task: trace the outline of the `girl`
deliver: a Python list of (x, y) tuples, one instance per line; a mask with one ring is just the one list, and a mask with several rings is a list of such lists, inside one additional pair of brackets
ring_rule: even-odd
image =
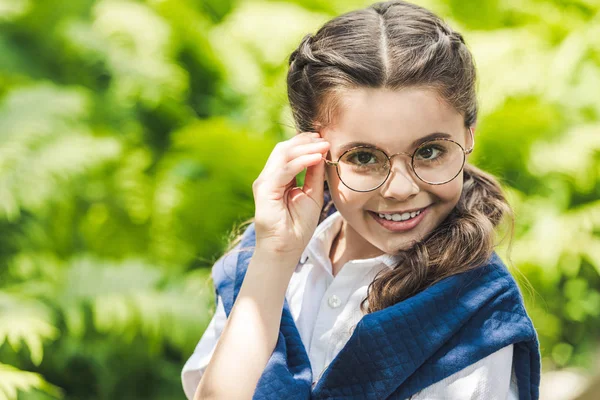
[[(339, 16), (325, 24), (315, 35), (307, 35), (289, 58), (288, 94), (298, 133), (294, 138), (276, 145), (253, 187), (256, 208), (254, 222), (245, 231), (237, 245), (212, 267), (217, 297), (217, 312), (181, 374), (188, 399), (366, 398), (371, 399), (537, 399), (540, 369), (537, 337), (515, 282), (494, 250), (494, 229), (511, 211), (495, 178), (465, 162), (474, 147), (477, 112), (474, 63), (462, 37), (429, 11), (409, 3), (392, 0)], [(295, 177), (307, 167), (303, 188), (295, 187)]]

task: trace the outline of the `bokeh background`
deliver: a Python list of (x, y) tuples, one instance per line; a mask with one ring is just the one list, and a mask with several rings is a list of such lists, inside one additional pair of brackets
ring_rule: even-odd
[[(294, 131), (286, 96), (285, 77), (288, 57), (302, 38), (333, 16), (371, 3), (357, 0), (246, 1), (240, 0), (0, 0), (0, 399), (184, 399), (179, 374), (215, 309), (209, 268), (223, 252), (234, 226), (253, 216), (252, 185), (275, 143), (290, 137)], [(598, 377), (600, 321), (600, 0), (415, 0), (438, 13), (463, 34), (475, 57), (479, 73), (480, 114), (473, 163), (496, 175), (503, 184), (517, 215), (511, 253), (504, 244), (498, 249), (521, 284), (528, 309), (540, 336), (544, 375), (541, 399), (569, 399), (577, 397)]]

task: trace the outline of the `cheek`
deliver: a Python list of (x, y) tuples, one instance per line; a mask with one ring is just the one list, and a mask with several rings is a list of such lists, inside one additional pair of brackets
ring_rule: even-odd
[(463, 183), (462, 176), (461, 179), (456, 179), (444, 185), (432, 186), (429, 191), (435, 195), (443, 203), (454, 205), (457, 203), (460, 198), (462, 191)]
[(355, 192), (346, 187), (340, 180), (335, 169), (326, 172), (326, 176), (329, 189), (331, 195), (337, 210), (351, 210), (362, 207), (367, 200), (369, 196), (364, 193)]
[(336, 169), (331, 167), (326, 170), (326, 179), (331, 195), (335, 199), (342, 197), (346, 198), (351, 192), (340, 180), (338, 175)]

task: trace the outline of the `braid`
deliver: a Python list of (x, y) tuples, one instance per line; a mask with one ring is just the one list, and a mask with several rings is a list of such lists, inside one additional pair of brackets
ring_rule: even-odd
[[(396, 0), (377, 3), (367, 8), (343, 14), (322, 26), (314, 35), (308, 34), (303, 37), (297, 49), (292, 52), (288, 60), (287, 93), (296, 128), (299, 132), (316, 131), (315, 126), (326, 127), (335, 122), (335, 118), (343, 108), (345, 91), (360, 88), (399, 90), (408, 87), (427, 87), (435, 90), (440, 98), (464, 116), (464, 127), (472, 127), (477, 121), (476, 71), (474, 61), (462, 35), (430, 11), (411, 3)], [(369, 287), (368, 298), (363, 303), (368, 312), (377, 311), (413, 295), (445, 277), (473, 269), (483, 264), (495, 249), (495, 229), (505, 216), (512, 218), (512, 211), (503, 194), (499, 182), (491, 175), (466, 163), (463, 172), (463, 189), (459, 202), (446, 219), (427, 236), (407, 250), (400, 252), (401, 259), (397, 267), (375, 278)], [(326, 186), (324, 204), (319, 222), (336, 210)]]
[(302, 106), (293, 109), (294, 120), (297, 122), (296, 127), (299, 132), (315, 131), (312, 121), (312, 117), (316, 112), (316, 107), (317, 99), (311, 81), (311, 67), (323, 64), (313, 53), (312, 45), (313, 39), (313, 34), (307, 34), (302, 39), (297, 49), (292, 52), (289, 58), (288, 63), (289, 67), (287, 79), (288, 87), (288, 97), (291, 92), (298, 93), (298, 97), (293, 100)]
[(293, 51), (289, 58), (288, 63), (289, 66), (295, 68), (295, 69), (300, 70), (310, 63), (315, 64), (322, 64), (319, 59), (314, 56), (312, 48), (313, 36), (312, 34), (307, 34), (301, 41), (297, 49)]
[(463, 44), (466, 44), (464, 39), (462, 35), (458, 32), (454, 31), (452, 31), (451, 35), (451, 39), (456, 42), (459, 42)]
[(401, 260), (394, 270), (381, 272), (369, 286), (368, 295), (361, 303), (362, 311), (373, 312), (387, 307), (414, 295), (434, 283), (454, 274), (474, 269), (483, 264), (491, 255), (495, 246), (494, 230), (506, 216), (513, 223), (513, 213), (505, 198), (499, 182), (491, 175), (470, 164), (465, 164), (464, 171), (463, 192), (457, 205), (445, 221), (441, 224), (424, 239), (414, 244), (410, 249), (400, 252)]

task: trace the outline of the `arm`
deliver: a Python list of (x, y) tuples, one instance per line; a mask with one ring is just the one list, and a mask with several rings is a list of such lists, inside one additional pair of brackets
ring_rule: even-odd
[[(239, 292), (216, 348), (197, 389), (195, 399), (252, 399), (257, 384), (277, 342), (282, 310), (286, 291), (300, 256), (315, 230), (323, 204), (325, 169), (322, 161), (330, 146), (317, 132), (304, 132), (276, 145), (268, 159), (264, 169), (252, 185), (255, 202), (255, 229), (256, 247)], [(296, 176), (306, 168), (306, 174), (303, 187), (296, 187)]]
[(278, 335), (285, 294), (295, 267), (298, 261), (288, 257), (278, 257), (257, 248), (250, 262), (241, 288), (210, 361), (200, 381), (194, 399), (221, 399), (226, 398), (251, 399), (258, 381), (275, 347)]

